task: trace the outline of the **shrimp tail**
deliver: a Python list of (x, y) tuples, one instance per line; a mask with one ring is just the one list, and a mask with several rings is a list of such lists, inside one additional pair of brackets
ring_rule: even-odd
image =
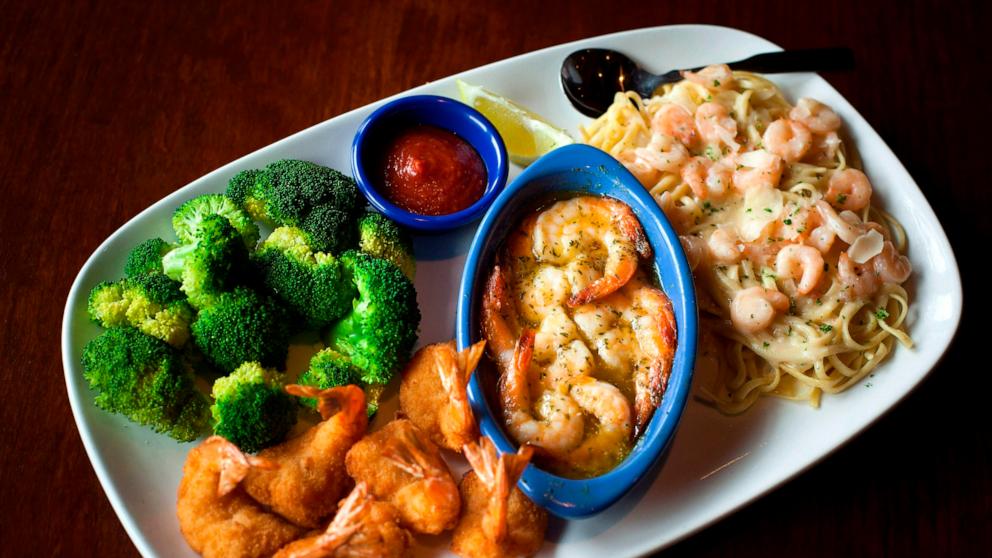
[(478, 443), (464, 444), (463, 449), (464, 454), (481, 482), (490, 490), (490, 503), (484, 514), (482, 527), (487, 538), (494, 543), (499, 544), (505, 539), (508, 529), (507, 515), (510, 495), (520, 477), (533, 456), (534, 450), (531, 445), (523, 445), (516, 454), (504, 454), (498, 457), (494, 443), (487, 437), (482, 437)]
[(412, 428), (401, 430), (397, 437), (391, 441), (390, 446), (383, 450), (382, 455), (395, 466), (414, 477), (421, 479), (443, 477), (445, 473), (432, 464), (424, 449), (414, 434)]
[(357, 423), (367, 422), (367, 416), (365, 394), (361, 388), (355, 385), (348, 385), (335, 387), (322, 390), (314, 387), (296, 384), (289, 384), (284, 389), (288, 394), (300, 397), (315, 398), (318, 402), (317, 406), (323, 420), (327, 420), (338, 414), (347, 420)]
[(518, 341), (514, 353), (514, 366), (515, 370), (522, 372), (526, 371), (530, 364), (533, 355), (536, 333), (534, 330), (526, 329), (522, 331), (521, 336)]
[(277, 469), (279, 464), (264, 458), (244, 454), (237, 446), (220, 436), (215, 435), (207, 439), (203, 445), (214, 453), (220, 470), (217, 495), (222, 497), (232, 492), (247, 475), (252, 468), (271, 470)]
[(476, 427), (473, 413), (467, 397), (467, 386), (475, 369), (485, 349), (486, 342), (483, 340), (456, 354), (451, 346), (446, 350), (435, 352), (435, 369), (440, 378), (442, 386), (455, 409), (462, 428), (474, 431)]
[(501, 267), (496, 265), (488, 279), (481, 307), (482, 318), (481, 322), (484, 336), (489, 342), (489, 347), (492, 357), (505, 370), (512, 366), (511, 358), (515, 334), (519, 329), (508, 286)]
[(339, 505), (339, 510), (324, 532), (306, 543), (291, 550), (280, 554), (280, 558), (316, 558), (332, 556), (336, 550), (346, 543), (362, 526), (362, 516), (368, 508), (372, 501), (367, 482), (362, 481), (357, 483), (352, 491)]

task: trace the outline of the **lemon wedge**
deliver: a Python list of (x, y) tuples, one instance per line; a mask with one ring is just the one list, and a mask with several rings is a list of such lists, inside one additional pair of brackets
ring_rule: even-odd
[(456, 79), (456, 83), (461, 101), (476, 109), (492, 122), (502, 137), (512, 162), (522, 166), (528, 165), (538, 158), (554, 149), (575, 142), (567, 133), (551, 124), (535, 113), (502, 96), (475, 85)]

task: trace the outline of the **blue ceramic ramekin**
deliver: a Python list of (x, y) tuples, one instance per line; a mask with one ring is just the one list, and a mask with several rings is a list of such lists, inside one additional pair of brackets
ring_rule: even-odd
[[(555, 150), (535, 162), (498, 196), (483, 219), (473, 240), (463, 274), (457, 304), (456, 333), (459, 350), (480, 339), (479, 303), (497, 251), (508, 231), (517, 225), (525, 212), (532, 209), (533, 203), (557, 192), (579, 192), (613, 197), (629, 205), (638, 217), (653, 249), (654, 261), (661, 286), (672, 302), (677, 324), (678, 342), (668, 387), (648, 426), (626, 459), (610, 472), (590, 479), (575, 480), (553, 475), (531, 464), (524, 473), (519, 486), (534, 501), (560, 517), (579, 518), (596, 514), (616, 502), (650, 471), (672, 440), (689, 394), (697, 342), (697, 309), (691, 272), (677, 234), (651, 196), (623, 166), (603, 151), (584, 145), (570, 145)], [(516, 452), (516, 445), (505, 432), (495, 400), (488, 402), (483, 384), (496, 381), (493, 375), (476, 372), (470, 384), (469, 395), (483, 434), (491, 438), (500, 452)]]
[[(430, 95), (419, 95), (399, 98), (380, 107), (363, 121), (354, 138), (352, 148), (352, 171), (358, 186), (371, 205), (391, 219), (403, 225), (417, 230), (438, 232), (455, 228), (477, 219), (490, 205), (505, 186), (508, 174), (508, 160), (504, 142), (494, 126), (481, 114), (470, 106), (449, 98)], [(483, 161), (488, 176), (483, 196), (469, 207), (454, 213), (436, 216), (422, 215), (410, 212), (389, 202), (376, 188), (373, 165), (380, 164), (381, 150), (389, 139), (400, 130), (417, 125), (428, 125), (450, 131), (473, 146)]]

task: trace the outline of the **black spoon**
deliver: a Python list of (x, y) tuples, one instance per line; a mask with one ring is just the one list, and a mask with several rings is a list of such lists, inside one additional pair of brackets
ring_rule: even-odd
[[(565, 94), (576, 109), (588, 116), (597, 117), (604, 113), (613, 102), (616, 92), (633, 90), (643, 97), (649, 97), (661, 85), (682, 80), (680, 70), (673, 70), (660, 75), (653, 74), (645, 70), (623, 53), (607, 49), (584, 49), (571, 53), (563, 62), (561, 68), (561, 81)], [(807, 72), (846, 70), (854, 68), (853, 52), (847, 48), (820, 48), (782, 51), (758, 54), (748, 58), (727, 64), (731, 69), (764, 73)], [(694, 68), (689, 71), (697, 71), (702, 68)]]

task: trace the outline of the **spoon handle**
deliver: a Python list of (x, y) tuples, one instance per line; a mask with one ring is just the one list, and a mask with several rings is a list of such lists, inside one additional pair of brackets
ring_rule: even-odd
[(854, 56), (851, 49), (844, 47), (830, 48), (800, 49), (758, 54), (742, 60), (728, 64), (731, 69), (763, 73), (812, 72), (849, 70), (854, 68)]
[[(813, 72), (850, 70), (855, 66), (853, 51), (845, 47), (798, 49), (758, 54), (742, 60), (727, 63), (732, 70), (749, 71), (763, 73)], [(681, 70), (673, 70), (657, 76), (645, 73), (640, 76), (638, 90), (643, 95), (650, 96), (656, 88), (663, 84), (676, 82), (682, 79)], [(704, 67), (690, 68), (689, 71), (699, 71)]]

